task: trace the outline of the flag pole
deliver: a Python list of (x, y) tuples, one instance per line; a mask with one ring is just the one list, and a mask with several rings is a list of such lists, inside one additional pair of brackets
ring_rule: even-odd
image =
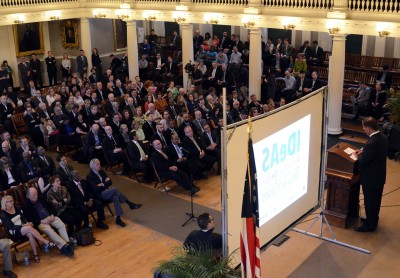
[(222, 91), (223, 103), (223, 125), (221, 133), (221, 164), (222, 174), (221, 172), (222, 182), (221, 195), (222, 225), (223, 244), (222, 253), (225, 258), (229, 255), (228, 244), (228, 225), (227, 220), (228, 222), (227, 197), (227, 142), (228, 144), (227, 137), (227, 131), (226, 124), (227, 126), (226, 107), (227, 103), (226, 98), (226, 87), (223, 87)]

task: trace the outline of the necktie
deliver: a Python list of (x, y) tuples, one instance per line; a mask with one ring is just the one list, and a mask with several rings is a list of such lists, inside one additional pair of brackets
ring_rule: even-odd
[(113, 140), (115, 147), (117, 147), (117, 143), (113, 137), (112, 135), (111, 138)]
[(162, 151), (160, 149), (159, 153), (167, 160), (168, 160), (168, 156)]
[(200, 153), (201, 151), (201, 149), (193, 137), (190, 137), (191, 140), (194, 144), (198, 150)]
[(77, 185), (78, 189), (79, 189), (83, 196), (85, 196), (83, 189), (80, 182), (78, 182)]
[(145, 157), (145, 153), (138, 142), (137, 141), (133, 141), (136, 145), (140, 153), (141, 159), (144, 159)]
[(49, 166), (49, 163), (45, 157), (43, 155), (42, 160), (47, 164), (45, 165)]
[(174, 108), (174, 106), (170, 106), (171, 109), (175, 117), (177, 116), (176, 112)]
[(210, 133), (207, 133), (207, 135), (212, 145), (213, 143), (214, 145), (214, 142)]
[(212, 72), (212, 78), (214, 78), (215, 77), (216, 69), (215, 67)]
[(167, 146), (166, 141), (163, 135), (164, 134), (159, 134), (160, 137), (162, 142), (163, 142), (164, 147), (166, 147)]
[(183, 156), (183, 154), (180, 148), (176, 145), (174, 145), (175, 148), (178, 155), (178, 158), (182, 158)]
[(204, 133), (204, 129), (203, 128), (200, 120), (198, 120), (199, 125), (202, 133), (203, 131)]
[(64, 171), (65, 171), (69, 179), (70, 173), (67, 167), (64, 167)]

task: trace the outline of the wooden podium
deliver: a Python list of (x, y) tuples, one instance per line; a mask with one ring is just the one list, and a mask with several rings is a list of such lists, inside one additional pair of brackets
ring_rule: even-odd
[(347, 143), (341, 142), (332, 147), (328, 150), (326, 171), (327, 179), (327, 195), (325, 209), (325, 215), (330, 225), (331, 225), (343, 228), (347, 228), (352, 219), (358, 217), (359, 205), (360, 180), (358, 170), (357, 161), (351, 158), (345, 151), (348, 147), (354, 150), (357, 150), (357, 148)]

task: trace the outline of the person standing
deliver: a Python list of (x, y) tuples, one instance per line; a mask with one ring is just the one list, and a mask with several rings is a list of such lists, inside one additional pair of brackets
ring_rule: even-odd
[(366, 218), (361, 218), (363, 225), (353, 228), (358, 232), (371, 232), (375, 230), (378, 224), (381, 201), (384, 186), (386, 179), (386, 158), (388, 146), (386, 137), (380, 133), (376, 119), (369, 117), (362, 121), (362, 126), (364, 131), (369, 137), (369, 138), (366, 144), (361, 150), (357, 150), (354, 154), (358, 158), (358, 162), (360, 167), (360, 179), (364, 196), (364, 202)]
[(12, 260), (11, 247), (8, 239), (0, 239), (0, 251), (2, 254), (3, 268), (3, 272), (4, 276), (12, 278), (17, 278), (17, 274), (12, 271)]
[(87, 74), (88, 65), (88, 61), (87, 58), (84, 53), (84, 50), (81, 49), (80, 51), (80, 55), (76, 57), (77, 67), (77, 71), (79, 74), (82, 79), (85, 73)]
[(35, 87), (37, 87), (42, 88), (43, 86), (42, 76), (41, 67), (41, 62), (38, 58), (37, 60), (36, 54), (32, 54), (30, 62), (31, 72), (33, 82), (34, 80)]
[(92, 61), (92, 65), (96, 72), (96, 76), (99, 77), (103, 76), (102, 75), (102, 62), (98, 51), (97, 48), (93, 48), (92, 54), (91, 57)]
[(52, 53), (52, 51), (48, 51), (48, 56), (45, 60), (47, 67), (48, 78), (49, 82), (49, 86), (52, 86), (57, 84), (57, 75), (56, 60)]
[(26, 57), (22, 57), (21, 60), (22, 61), (18, 64), (18, 68), (20, 75), (23, 87), (25, 92), (26, 93), (29, 87), (28, 84), (29, 80), (31, 80), (31, 69), (30, 62), (29, 64), (26, 60)]

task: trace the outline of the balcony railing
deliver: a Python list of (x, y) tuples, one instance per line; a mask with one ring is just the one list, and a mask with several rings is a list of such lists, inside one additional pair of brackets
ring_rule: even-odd
[(348, 6), (349, 10), (355, 11), (376, 12), (395, 13), (399, 13), (400, 7), (399, 1), (397, 0), (380, 1), (376, 0), (372, 1), (358, 0), (349, 0), (348, 2)]
[(296, 8), (315, 9), (330, 9), (333, 5), (334, 0), (263, 0), (263, 3), (265, 7), (269, 7), (290, 8)]
[(0, 0), (0, 6), (5, 7), (16, 7), (33, 6), (35, 5), (40, 6), (38, 5), (52, 4), (63, 3), (80, 2), (80, 0)]

